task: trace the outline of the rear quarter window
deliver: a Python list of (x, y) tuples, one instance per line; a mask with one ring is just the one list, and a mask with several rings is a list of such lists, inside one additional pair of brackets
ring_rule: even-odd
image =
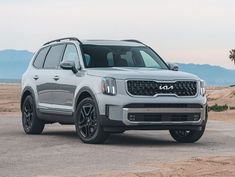
[(33, 66), (40, 69), (40, 68), (44, 67), (43, 66), (44, 61), (49, 49), (49, 47), (44, 47), (46, 48), (41, 49), (38, 53), (33, 63)]

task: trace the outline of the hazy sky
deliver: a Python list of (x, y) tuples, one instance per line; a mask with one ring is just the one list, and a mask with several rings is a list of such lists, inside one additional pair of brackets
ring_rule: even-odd
[(230, 48), (235, 48), (235, 0), (0, 0), (0, 50), (11, 48), (18, 49), (25, 49), (34, 51), (47, 41), (58, 37), (75, 36), (82, 39), (128, 39), (133, 38), (138, 39), (152, 46), (165, 60), (173, 62), (196, 63), (206, 63), (223, 66), (229, 68), (235, 68), (228, 58)]

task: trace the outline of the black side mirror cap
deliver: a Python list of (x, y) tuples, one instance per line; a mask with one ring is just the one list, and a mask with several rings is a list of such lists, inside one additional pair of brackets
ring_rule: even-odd
[(60, 67), (65, 70), (72, 70), (74, 74), (75, 72), (75, 74), (79, 71), (77, 69), (74, 61), (63, 61), (60, 63)]

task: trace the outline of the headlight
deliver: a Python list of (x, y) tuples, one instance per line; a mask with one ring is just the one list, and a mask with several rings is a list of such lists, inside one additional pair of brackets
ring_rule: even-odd
[(113, 78), (108, 77), (104, 77), (102, 80), (101, 88), (103, 93), (109, 95), (116, 95), (117, 91), (116, 86), (116, 80)]
[(203, 96), (205, 96), (206, 93), (205, 82), (206, 81), (202, 80), (200, 82), (200, 94)]

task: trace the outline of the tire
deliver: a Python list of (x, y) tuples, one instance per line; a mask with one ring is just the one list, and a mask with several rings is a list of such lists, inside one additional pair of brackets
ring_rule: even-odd
[(85, 143), (94, 144), (98, 144), (102, 143), (108, 138), (109, 134), (106, 132), (104, 132), (98, 115), (98, 108), (95, 102), (92, 98), (84, 98), (78, 105), (74, 117), (75, 122), (75, 126), (77, 134), (81, 140)]
[(169, 130), (172, 137), (174, 139), (178, 142), (181, 143), (193, 143), (199, 140), (202, 136), (205, 130), (205, 126), (203, 126), (201, 130)]
[(44, 128), (45, 124), (43, 121), (38, 119), (36, 112), (36, 107), (33, 99), (31, 95), (30, 95), (26, 97), (23, 103), (22, 110), (22, 122), (23, 128), (26, 134), (41, 134)]

